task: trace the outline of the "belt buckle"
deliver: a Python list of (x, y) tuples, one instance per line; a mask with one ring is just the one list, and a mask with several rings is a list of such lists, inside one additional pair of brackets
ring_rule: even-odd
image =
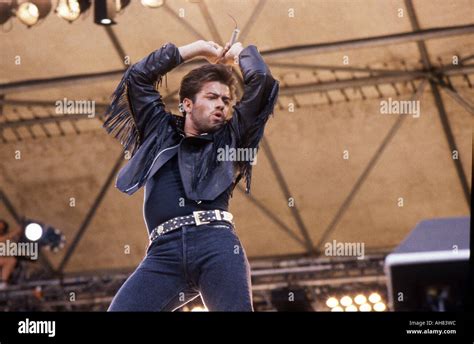
[(202, 224), (207, 224), (211, 222), (209, 221), (201, 221), (200, 219), (200, 215), (201, 213), (205, 213), (207, 211), (193, 211), (193, 216), (197, 227), (198, 226)]
[(223, 212), (223, 220), (233, 224), (233, 215), (231, 213), (227, 212)]

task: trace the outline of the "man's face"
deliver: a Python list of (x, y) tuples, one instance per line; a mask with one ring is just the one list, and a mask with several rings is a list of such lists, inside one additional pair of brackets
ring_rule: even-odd
[(186, 98), (183, 102), (184, 108), (187, 113), (186, 121), (190, 120), (192, 123), (194, 128), (200, 133), (205, 133), (214, 132), (224, 125), (231, 105), (230, 90), (228, 86), (222, 83), (215, 81), (208, 82), (203, 85), (200, 92), (196, 94), (196, 100), (194, 103), (190, 100)]

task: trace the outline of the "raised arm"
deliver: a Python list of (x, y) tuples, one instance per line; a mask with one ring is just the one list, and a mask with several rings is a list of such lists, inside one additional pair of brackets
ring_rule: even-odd
[[(237, 57), (242, 74), (244, 83), (244, 93), (241, 99), (234, 107), (233, 117), (228, 124), (236, 134), (238, 147), (243, 148), (258, 149), (259, 143), (263, 136), (265, 125), (269, 117), (273, 112), (277, 99), (279, 88), (279, 82), (274, 79), (269, 69), (258, 51), (256, 46), (251, 45), (242, 50), (231, 47), (229, 51), (225, 56), (225, 63), (228, 63), (229, 58)], [(241, 177), (244, 177), (246, 181), (246, 192), (250, 193), (252, 166), (252, 162), (240, 162), (239, 167), (240, 173), (235, 184), (237, 184)]]
[(119, 139), (125, 149), (133, 155), (150, 133), (154, 132), (157, 127), (165, 127), (169, 120), (171, 113), (166, 111), (161, 95), (155, 87), (155, 83), (160, 82), (164, 75), (180, 64), (195, 57), (203, 57), (211, 62), (215, 61), (224, 48), (211, 41), (200, 40), (183, 46), (178, 47), (172, 43), (168, 43), (133, 65), (126, 71), (112, 97), (112, 101), (106, 113), (106, 120), (103, 126), (107, 132)]
[(133, 155), (146, 138), (156, 126), (163, 123), (168, 115), (160, 94), (155, 87), (155, 83), (160, 81), (165, 74), (183, 62), (182, 58), (177, 47), (171, 43), (167, 43), (127, 69), (113, 95), (111, 103), (106, 112), (103, 126), (109, 134), (120, 140), (121, 144)]
[(273, 77), (269, 69), (257, 49), (255, 45), (250, 45), (242, 50), (238, 56), (239, 64), (242, 73), (244, 84), (244, 93), (240, 101), (236, 104), (231, 122), (232, 127), (237, 133), (239, 140), (239, 146), (249, 148), (257, 148), (260, 141), (263, 135), (265, 125), (269, 117), (272, 113), (278, 96), (279, 84)]

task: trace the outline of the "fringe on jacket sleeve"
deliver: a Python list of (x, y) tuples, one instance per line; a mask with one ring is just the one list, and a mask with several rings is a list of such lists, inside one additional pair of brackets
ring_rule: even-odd
[[(167, 84), (166, 74), (171, 70), (183, 62), (179, 49), (172, 43), (167, 43), (127, 69), (111, 97), (111, 102), (105, 113), (105, 121), (103, 126), (107, 132), (120, 141), (124, 148), (133, 156), (148, 136), (158, 125), (162, 125), (168, 119), (162, 118), (166, 111), (157, 87), (162, 84), (163, 76)], [(152, 103), (163, 108), (159, 111), (155, 108), (156, 112), (149, 110)], [(152, 89), (156, 91), (156, 98), (150, 97)]]
[(112, 96), (111, 103), (107, 109), (103, 126), (108, 134), (111, 134), (114, 138), (118, 139), (123, 146), (124, 150), (128, 150), (133, 157), (134, 154), (141, 143), (141, 137), (136, 123), (128, 93), (128, 79), (130, 72), (133, 67), (130, 67), (124, 74), (118, 86)]
[[(278, 81), (275, 81), (272, 87), (270, 94), (267, 99), (267, 103), (262, 112), (258, 115), (256, 119), (248, 129), (242, 141), (242, 147), (258, 150), (260, 142), (263, 136), (266, 122), (267, 122), (270, 116), (274, 114), (274, 107), (278, 98), (279, 85)], [(239, 164), (240, 172), (240, 176), (238, 177), (237, 182), (243, 177), (245, 177), (246, 193), (250, 193), (251, 180), (252, 174), (252, 164), (248, 161), (244, 161)]]

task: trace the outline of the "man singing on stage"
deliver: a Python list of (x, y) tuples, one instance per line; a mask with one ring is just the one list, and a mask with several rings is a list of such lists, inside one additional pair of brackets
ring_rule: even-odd
[[(105, 129), (119, 139), (131, 158), (118, 174), (116, 186), (119, 190), (130, 195), (145, 186), (143, 211), (150, 239), (145, 258), (120, 289), (109, 307), (109, 311), (173, 311), (200, 295), (206, 307), (211, 311), (253, 311), (249, 263), (235, 231), (232, 213), (228, 212), (229, 200), (235, 187), (241, 178), (245, 179), (247, 193), (250, 187), (253, 159), (240, 160), (231, 155), (224, 159), (218, 153), (223, 150), (256, 150), (264, 132), (264, 127), (275, 106), (279, 87), (254, 44), (243, 48), (241, 43), (227, 44), (224, 48), (211, 41), (200, 40), (179, 48), (169, 42), (129, 68), (125, 73), (113, 96), (111, 104), (106, 114)], [(189, 72), (182, 80), (179, 92), (181, 117), (168, 112), (155, 84), (161, 81), (163, 76), (177, 66), (195, 57), (205, 57), (210, 63)], [(244, 86), (242, 98), (233, 107), (235, 82), (230, 65), (240, 66)]]

